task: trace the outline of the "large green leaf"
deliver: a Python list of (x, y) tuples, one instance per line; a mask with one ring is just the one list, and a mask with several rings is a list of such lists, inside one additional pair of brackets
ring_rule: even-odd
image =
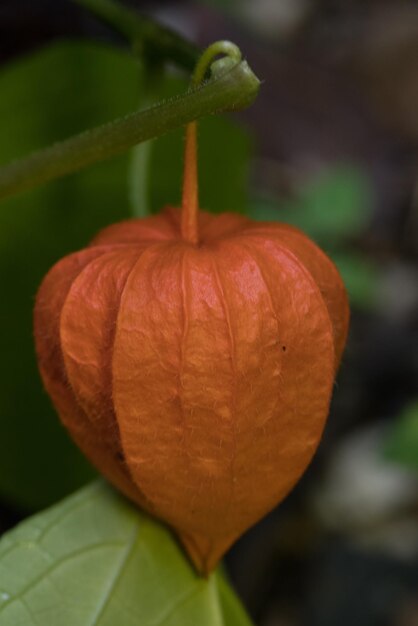
[(250, 622), (219, 570), (206, 579), (197, 576), (168, 529), (134, 508), (107, 486), (100, 482), (87, 487), (51, 509), (28, 520), (3, 537), (0, 543), (0, 626), (36, 626), (41, 625), (70, 626), (250, 626)]
[[(198, 132), (199, 201), (202, 208), (216, 213), (227, 211), (245, 213), (247, 209), (248, 175), (251, 140), (244, 129), (226, 117), (209, 117), (199, 121)], [(181, 198), (181, 185), (183, 169), (183, 133), (181, 129), (160, 138), (154, 143), (150, 161), (150, 197), (151, 209), (155, 212), (168, 203), (179, 206)]]
[[(42, 387), (37, 371), (32, 338), (32, 311), (35, 294), (43, 276), (55, 261), (69, 252), (84, 246), (98, 229), (111, 222), (127, 217), (129, 212), (126, 184), (128, 156), (124, 156), (3, 202), (1, 208), (0, 247), (0, 279), (1, 283), (0, 326), (0, 491), (4, 497), (26, 509), (44, 507), (72, 491), (91, 477), (91, 470), (62, 428)], [(4, 68), (0, 75), (0, 162), (7, 162), (91, 126), (105, 122), (138, 107), (138, 66), (129, 56), (90, 44), (66, 43), (53, 46)]]

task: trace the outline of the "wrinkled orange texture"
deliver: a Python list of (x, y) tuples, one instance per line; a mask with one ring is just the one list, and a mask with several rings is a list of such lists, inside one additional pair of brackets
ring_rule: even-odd
[(349, 314), (346, 293), (336, 268), (323, 252), (299, 230), (279, 223), (257, 223), (236, 214), (211, 215), (199, 212), (199, 246), (181, 240), (179, 210), (169, 208), (156, 217), (119, 223), (102, 230), (89, 247), (58, 262), (46, 276), (38, 293), (35, 310), (35, 343), (44, 384), (72, 437), (95, 466), (130, 499), (174, 528), (200, 572), (208, 573), (237, 538), (285, 497), (308, 465), (319, 442), (330, 403), (334, 377), (346, 340)]

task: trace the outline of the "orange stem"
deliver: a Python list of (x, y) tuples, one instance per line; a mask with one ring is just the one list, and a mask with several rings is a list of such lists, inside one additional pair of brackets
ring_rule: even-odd
[(183, 240), (188, 241), (193, 244), (198, 244), (198, 190), (197, 159), (197, 123), (193, 122), (187, 125), (186, 132), (184, 163), (183, 190), (182, 199), (182, 209), (181, 232)]
[[(199, 244), (198, 221), (199, 204), (198, 197), (197, 147), (197, 121), (189, 123), (186, 129), (182, 202), (181, 229), (182, 239), (195, 245)], [(197, 87), (201, 84), (208, 69), (216, 56), (221, 54), (226, 55), (238, 64), (241, 60), (241, 54), (239, 48), (234, 44), (228, 41), (217, 41), (206, 49), (200, 58), (196, 66), (191, 83), (192, 87)]]

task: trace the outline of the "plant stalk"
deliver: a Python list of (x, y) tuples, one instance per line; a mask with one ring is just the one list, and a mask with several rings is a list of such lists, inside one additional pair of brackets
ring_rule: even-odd
[[(197, 141), (197, 121), (187, 124), (186, 133), (184, 159), (181, 232), (184, 240), (196, 245), (199, 241), (198, 222), (199, 201), (198, 192)], [(218, 61), (217, 68), (221, 62), (227, 63), (229, 68), (241, 63), (242, 57), (239, 48), (231, 42), (222, 40), (212, 44), (204, 51), (199, 60), (192, 76), (191, 83), (192, 88), (198, 87), (202, 82), (208, 70), (213, 64), (215, 58), (220, 55), (224, 56), (223, 61)]]
[(159, 136), (206, 115), (245, 108), (251, 104), (258, 93), (260, 82), (244, 60), (229, 68), (211, 72), (213, 77), (209, 82), (171, 100), (167, 101), (145, 110), (135, 112), (106, 124), (87, 131), (5, 166), (0, 169), (0, 199), (4, 198), (74, 172), (94, 163), (122, 153), (136, 144)]

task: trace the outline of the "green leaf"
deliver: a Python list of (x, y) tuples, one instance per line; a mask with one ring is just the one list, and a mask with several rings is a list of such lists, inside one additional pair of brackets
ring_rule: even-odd
[(278, 221), (291, 224), (299, 228), (320, 245), (336, 264), (341, 274), (347, 289), (351, 304), (363, 309), (369, 309), (375, 305), (380, 276), (377, 266), (365, 255), (353, 248), (350, 240), (361, 235), (369, 221), (372, 207), (370, 183), (364, 173), (354, 167), (336, 166), (324, 172), (301, 187), (296, 198), (278, 203), (276, 199), (258, 198), (252, 202), (250, 213), (252, 218), (261, 221)]
[(390, 460), (397, 462), (413, 470), (418, 471), (418, 400), (409, 405), (401, 415), (395, 422), (387, 440), (384, 451), (385, 457)]
[[(247, 208), (248, 167), (250, 154), (250, 140), (245, 131), (228, 119), (216, 117), (203, 120), (199, 123), (198, 131), (199, 135), (199, 201), (202, 208), (216, 213), (227, 211), (245, 213)], [(159, 211), (161, 207), (169, 203), (175, 206), (181, 206), (181, 185), (183, 166), (183, 149), (182, 130), (163, 137), (154, 143), (150, 161), (150, 178), (149, 183), (151, 206), (154, 213)]]
[(373, 308), (377, 301), (377, 296), (380, 277), (379, 270), (373, 260), (360, 253), (348, 250), (331, 252), (330, 256), (334, 261), (340, 272), (349, 295), (351, 304), (365, 310)]
[(5, 536), (0, 543), (0, 623), (4, 626), (36, 626), (43, 624), (71, 626), (252, 626), (241, 606), (219, 571), (214, 573), (207, 579), (198, 577), (168, 529), (137, 510), (103, 483), (99, 482), (87, 487), (49, 510), (26, 521)]
[(337, 245), (343, 240), (361, 234), (369, 221), (372, 207), (371, 196), (372, 192), (370, 183), (362, 171), (354, 167), (342, 166), (336, 166), (305, 183), (298, 191), (296, 199), (281, 202), (279, 206), (276, 201), (257, 201), (251, 212), (253, 218), (261, 220), (273, 220), (287, 222), (300, 228), (319, 243), (324, 245), (333, 246)]
[[(92, 477), (92, 471), (61, 426), (41, 383), (37, 370), (32, 335), (32, 311), (35, 294), (43, 277), (53, 263), (66, 254), (84, 246), (101, 227), (129, 216), (129, 205), (126, 190), (128, 154), (28, 193), (2, 201), (0, 237), (0, 277), (2, 288), (0, 311), (0, 486), (1, 496), (27, 510), (44, 507), (76, 489)], [(32, 56), (4, 68), (0, 75), (0, 163), (21, 156), (39, 147), (88, 127), (119, 116), (138, 105), (138, 65), (127, 55), (89, 44), (67, 43), (52, 46)]]

